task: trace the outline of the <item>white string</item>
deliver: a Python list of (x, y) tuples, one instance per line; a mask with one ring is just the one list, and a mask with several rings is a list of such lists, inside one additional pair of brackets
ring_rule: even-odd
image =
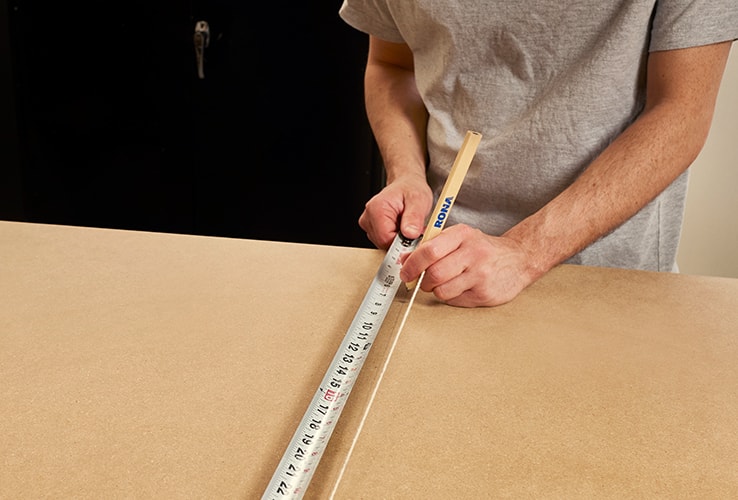
[(392, 343), (368, 402), (349, 449), (347, 453), (329, 498), (333, 500), (346, 469), (351, 456), (368, 415), (378, 390), (395, 348), (419, 289), (425, 273), (424, 271), (419, 278)]

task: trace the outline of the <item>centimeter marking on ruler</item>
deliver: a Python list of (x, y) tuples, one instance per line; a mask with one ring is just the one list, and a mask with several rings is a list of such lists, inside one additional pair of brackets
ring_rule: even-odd
[(418, 244), (419, 239), (410, 240), (398, 234), (385, 256), (357, 312), (322, 381), (289, 444), (261, 500), (299, 499), (304, 495), (360, 371), (400, 285), (399, 273), (401, 266), (399, 259), (401, 255), (411, 252)]
[[(399, 273), (401, 266), (399, 259), (402, 254), (412, 252), (421, 239), (409, 240), (398, 233), (383, 261), (322, 381), (289, 444), (261, 500), (301, 499), (309, 484), (365, 359), (400, 285)], [(426, 241), (438, 234), (444, 226), (447, 213), (453, 204), (482, 136), (479, 132), (467, 131), (460, 149), (450, 171), (422, 238)], [(408, 284), (408, 288), (417, 288), (417, 282)]]

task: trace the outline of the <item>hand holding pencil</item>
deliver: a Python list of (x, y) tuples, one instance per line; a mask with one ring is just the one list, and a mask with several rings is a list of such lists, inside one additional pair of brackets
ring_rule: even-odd
[[(479, 132), (467, 131), (465, 138), (453, 164), (451, 170), (428, 221), (425, 231), (422, 236), (421, 245), (437, 236), (443, 228), (448, 214), (456, 200), (459, 191), (473, 158), (482, 136)], [(422, 277), (422, 273), (420, 279), (406, 283), (406, 287), (410, 290), (415, 288)]]

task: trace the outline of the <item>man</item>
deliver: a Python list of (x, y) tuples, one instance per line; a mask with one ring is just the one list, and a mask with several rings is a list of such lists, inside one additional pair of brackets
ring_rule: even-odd
[(686, 195), (688, 169), (706, 141), (721, 80), (732, 42), (738, 37), (738, 3), (734, 0), (609, 0), (493, 2), (452, 2), (437, 0), (344, 0), (339, 14), (348, 24), (371, 35), (365, 77), (366, 111), (386, 168), (387, 185), (368, 202), (359, 222), (374, 245), (386, 249), (399, 229), (408, 238), (418, 238), (467, 130), (478, 131), (484, 136), (441, 235), (423, 244), (405, 260), (400, 277), (408, 283), (426, 271), (421, 286), (448, 304), (465, 307), (505, 304), (560, 262), (664, 271), (676, 270), (676, 255)]

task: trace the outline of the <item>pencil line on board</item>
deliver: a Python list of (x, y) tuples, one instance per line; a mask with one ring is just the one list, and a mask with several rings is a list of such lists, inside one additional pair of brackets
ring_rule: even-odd
[(370, 397), (358, 426), (350, 447), (347, 453), (329, 498), (333, 500), (349, 462), (370, 410), (379, 388), (396, 346), (420, 287), (425, 272), (423, 272), (418, 279), (412, 295), (391, 345)]

